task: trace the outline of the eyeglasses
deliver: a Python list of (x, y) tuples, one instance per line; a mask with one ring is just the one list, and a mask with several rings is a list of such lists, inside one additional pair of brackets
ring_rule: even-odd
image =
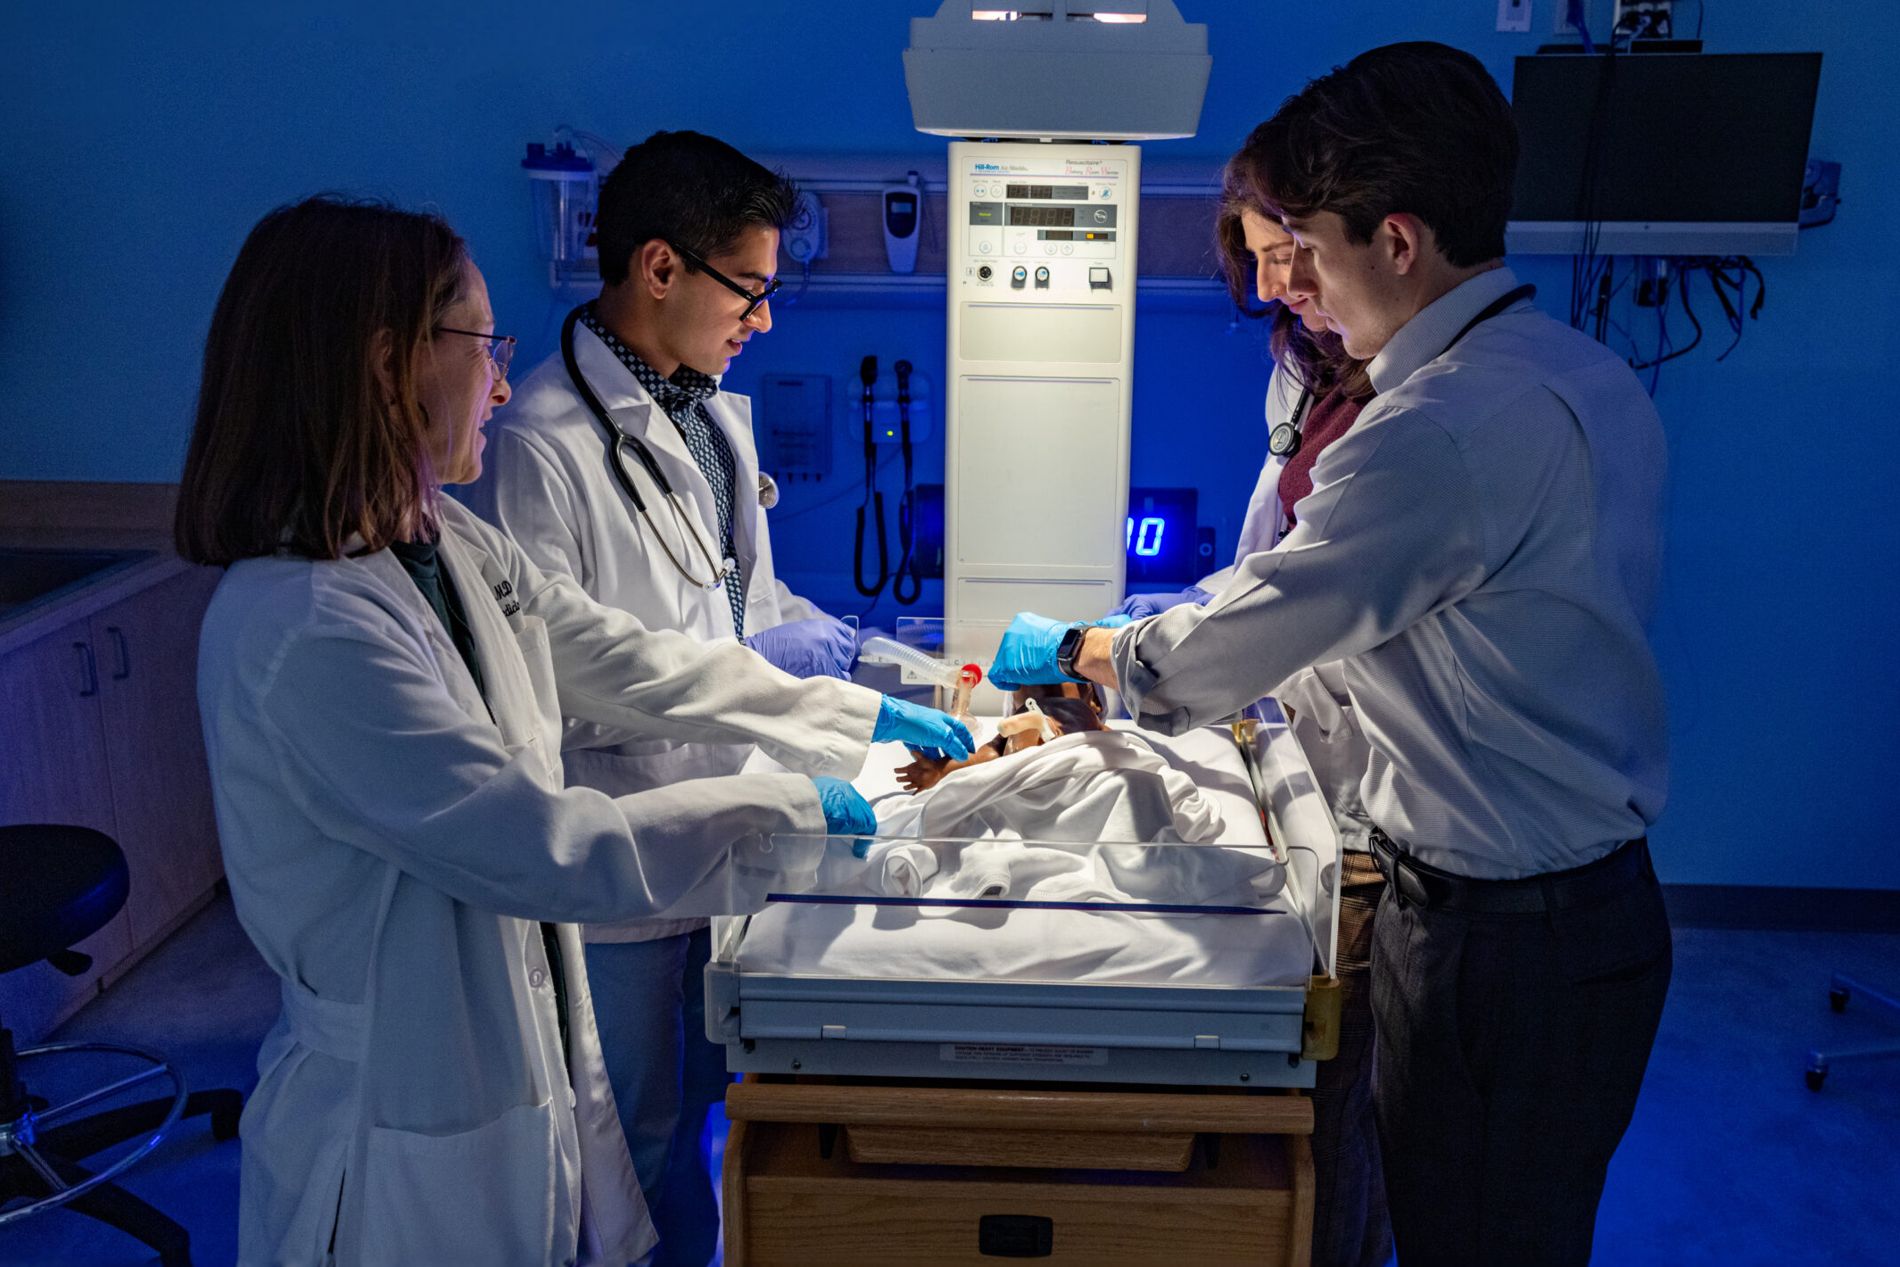
[(497, 378), (505, 378), (516, 346), (516, 336), (501, 336), (445, 327), (437, 327), (437, 332), (461, 335), (481, 340), (487, 345), (485, 349), (495, 368)]
[(776, 278), (766, 283), (756, 292), (746, 289), (711, 266), (702, 258), (693, 252), (674, 243), (668, 244), (695, 267), (732, 292), (748, 301), (746, 307), (739, 317), (742, 322), (748, 319), (777, 293), (783, 283)]

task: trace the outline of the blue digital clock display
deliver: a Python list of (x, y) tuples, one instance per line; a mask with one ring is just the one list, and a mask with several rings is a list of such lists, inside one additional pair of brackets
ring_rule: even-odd
[(1202, 567), (1197, 554), (1197, 490), (1193, 488), (1131, 488), (1125, 527), (1126, 571), (1128, 589), (1155, 583), (1190, 583), (1210, 569)]

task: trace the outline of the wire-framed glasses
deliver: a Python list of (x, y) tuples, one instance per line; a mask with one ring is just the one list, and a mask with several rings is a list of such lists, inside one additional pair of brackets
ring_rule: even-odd
[(673, 249), (695, 267), (735, 294), (747, 300), (747, 305), (739, 318), (742, 322), (748, 319), (777, 293), (783, 283), (777, 277), (766, 283), (757, 291), (751, 291), (721, 273), (695, 253), (677, 244), (669, 242)]
[(514, 353), (517, 341), (513, 335), (496, 335), (445, 327), (437, 327), (437, 332), (461, 335), (482, 340), (486, 345), (485, 349), (495, 368), (497, 378), (505, 378)]

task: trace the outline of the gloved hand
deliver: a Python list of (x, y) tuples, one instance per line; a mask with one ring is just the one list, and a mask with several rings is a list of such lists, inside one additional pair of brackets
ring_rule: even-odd
[(974, 739), (966, 726), (943, 712), (886, 695), (882, 701), (873, 736), (873, 741), (897, 740), (928, 752), (947, 754), (957, 760), (967, 759), (974, 749)]
[(1133, 623), (1135, 617), (1117, 612), (1106, 615), (1088, 623), (1094, 627), (1109, 628), (1119, 628)]
[(1011, 690), (1024, 685), (1057, 683), (1079, 680), (1061, 673), (1056, 666), (1056, 655), (1063, 637), (1075, 622), (1057, 621), (1025, 611), (1017, 615), (1006, 631), (990, 669), (990, 682), (1000, 689)]
[(1183, 604), (1205, 605), (1215, 595), (1197, 586), (1190, 586), (1183, 591), (1158, 593), (1131, 594), (1115, 609), (1113, 614), (1125, 616), (1133, 620), (1144, 619)]
[(784, 671), (800, 678), (823, 676), (847, 678), (858, 653), (856, 633), (841, 621), (825, 616), (786, 623), (759, 631), (743, 639), (746, 645)]
[(849, 782), (829, 776), (814, 776), (813, 781), (817, 789), (829, 835), (875, 835), (878, 823), (870, 804)]

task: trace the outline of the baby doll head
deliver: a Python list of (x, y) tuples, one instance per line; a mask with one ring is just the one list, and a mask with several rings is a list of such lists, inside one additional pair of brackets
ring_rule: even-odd
[[(1038, 746), (1044, 741), (1045, 725), (1055, 735), (1107, 729), (1104, 719), (1105, 704), (1099, 688), (1090, 683), (1066, 683), (1020, 687), (1012, 695), (1012, 715), (999, 724), (997, 733), (1005, 739), (1005, 752), (1015, 752)], [(1032, 700), (1036, 708), (1029, 707)]]

